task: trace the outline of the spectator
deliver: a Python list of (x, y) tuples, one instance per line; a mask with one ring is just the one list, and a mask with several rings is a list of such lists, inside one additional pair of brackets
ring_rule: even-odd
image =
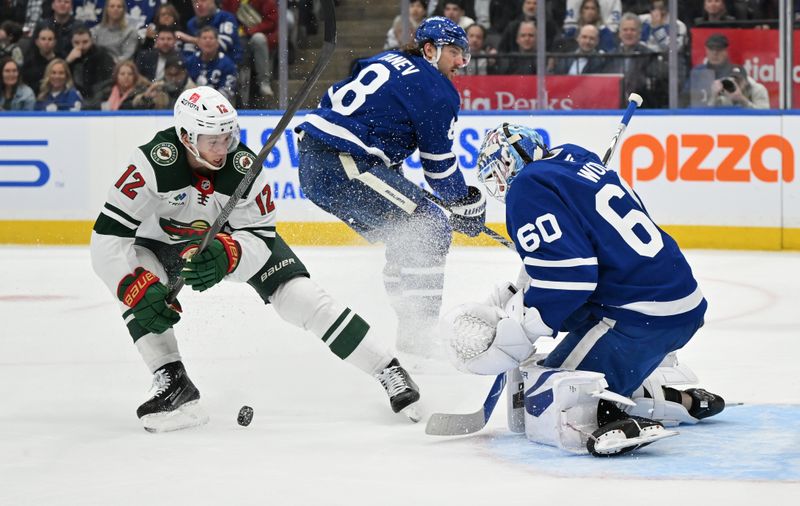
[(23, 51), (19, 44), (19, 42), (22, 37), (22, 26), (14, 21), (10, 20), (5, 20), (0, 25), (0, 59), (7, 57), (13, 58), (19, 68), (24, 64), (24, 56)]
[[(513, 22), (509, 24), (502, 34), (498, 47), (498, 52), (511, 52), (518, 51), (516, 44), (516, 39), (518, 31), (519, 23), (523, 21), (533, 21), (535, 24), (537, 20), (537, 0), (522, 0), (521, 9)], [(550, 2), (550, 4), (546, 4), (546, 47), (550, 48), (553, 42), (561, 32), (561, 23), (556, 22), (552, 14), (552, 9), (549, 7), (556, 2)]]
[(618, 42), (616, 33), (603, 24), (600, 14), (600, 9), (599, 0), (583, 0), (580, 4), (579, 14), (576, 25), (565, 27), (562, 38), (559, 38), (560, 42), (555, 43), (554, 50), (567, 52), (576, 49), (576, 42), (580, 28), (586, 25), (593, 25), (598, 29), (599, 37), (598, 49), (606, 52), (611, 51), (617, 46)]
[(481, 25), (476, 23), (467, 28), (466, 32), (470, 50), (471, 56), (470, 62), (458, 72), (463, 75), (486, 75), (489, 68), (495, 66), (495, 60), (486, 58), (485, 55), (493, 55), (497, 54), (497, 50), (486, 44), (486, 40), (487, 30)]
[(730, 76), (716, 80), (712, 83), (709, 105), (719, 107), (725, 107), (736, 106), (749, 109), (766, 109), (770, 107), (768, 91), (764, 85), (749, 77), (745, 68), (739, 65), (734, 65), (731, 70)]
[(111, 79), (114, 66), (114, 59), (105, 48), (96, 45), (93, 40), (90, 31), (87, 27), (81, 26), (74, 31), (72, 39), (72, 49), (66, 60), (69, 65), (75, 86), (83, 97), (85, 109), (97, 108), (99, 104), (98, 96), (102, 88)]
[(489, 28), (490, 33), (502, 34), (508, 27), (518, 16), (522, 7), (522, 0), (492, 0), (490, 4), (489, 13), (491, 24)]
[(72, 33), (75, 28), (83, 24), (78, 22), (73, 14), (73, 9), (72, 0), (52, 0), (52, 17), (41, 18), (36, 25), (35, 32), (38, 33), (42, 28), (47, 27), (53, 30), (55, 37), (55, 54), (60, 58), (66, 57), (72, 49), (71, 43)]
[(169, 0), (125, 0), (127, 8), (126, 18), (128, 26), (132, 27), (136, 31), (138, 39), (144, 39), (146, 34), (147, 28), (152, 22), (159, 4)]
[[(609, 28), (613, 32), (617, 32), (619, 28), (621, 12), (622, 14), (621, 0), (598, 0), (599, 9), (599, 13), (602, 24)], [(579, 21), (580, 13), (581, 0), (566, 0), (566, 12), (563, 25), (565, 31), (572, 28), (576, 29)]]
[(272, 97), (274, 93), (271, 86), (272, 64), (271, 53), (277, 50), (278, 40), (278, 14), (276, 0), (250, 0), (246, 3), (235, 0), (223, 0), (222, 8), (229, 12), (234, 12), (240, 22), (240, 33), (249, 50), (248, 55), (245, 61), (254, 63), (256, 83), (260, 94), (265, 97)]
[(27, 0), (5, 0), (0, 3), (0, 20), (12, 21), (20, 25), (20, 30), (22, 30), (22, 25), (24, 24), (27, 5)]
[(62, 58), (54, 58), (46, 67), (35, 106), (35, 110), (52, 112), (57, 111), (79, 111), (82, 107), (82, 96), (74, 86), (68, 64)]
[[(218, 34), (219, 44), (219, 49), (233, 61), (236, 65), (241, 61), (242, 53), (241, 45), (238, 33), (239, 24), (235, 16), (231, 13), (217, 8), (214, 0), (195, 0), (193, 4), (195, 16), (188, 21), (187, 28), (188, 33), (177, 31), (177, 38), (184, 43), (183, 51), (185, 55), (196, 52), (201, 29), (207, 26), (213, 27)], [(189, 65), (190, 75), (192, 70)]]
[(233, 99), (237, 90), (237, 68), (233, 60), (220, 50), (220, 45), (216, 29), (211, 26), (201, 27), (197, 41), (199, 51), (186, 60), (189, 76), (200, 86), (209, 86), (218, 90), (229, 100)]
[[(427, 0), (413, 0), (409, 2), (409, 33), (406, 42), (412, 42), (417, 28), (421, 22), (425, 19), (427, 11)], [(392, 26), (387, 33), (386, 41), (384, 45), (384, 50), (395, 49), (402, 47), (402, 31), (403, 21), (401, 15), (397, 15), (394, 19)]]
[(522, 53), (526, 55), (522, 57), (518, 56), (508, 57), (501, 59), (493, 72), (495, 74), (507, 75), (511, 74), (528, 75), (536, 74), (536, 23), (533, 21), (523, 21), (517, 24), (517, 34), (515, 42), (516, 49), (515, 53)]
[(627, 11), (621, 18), (619, 29), (620, 44), (608, 54), (621, 56), (609, 60), (606, 68), (606, 72), (623, 74), (623, 97), (628, 97), (630, 93), (635, 92), (642, 96), (647, 107), (656, 108), (664, 105), (666, 94), (662, 88), (666, 84), (666, 68), (662, 58), (641, 42), (642, 25), (639, 16)]
[(591, 24), (586, 24), (581, 27), (577, 37), (577, 48), (574, 52), (575, 56), (564, 58), (560, 58), (555, 65), (555, 74), (572, 75), (591, 74), (603, 72), (606, 63), (600, 55), (604, 54), (603, 50), (598, 50), (599, 40), (599, 31), (595, 25)]
[(176, 47), (177, 42), (175, 26), (160, 26), (155, 43), (155, 47), (146, 51), (140, 52), (136, 61), (137, 67), (142, 75), (151, 82), (163, 79), (166, 62), (170, 59), (181, 57)]
[(117, 63), (114, 68), (112, 75), (112, 79), (106, 86), (101, 94), (101, 102), (100, 106), (101, 110), (108, 111), (127, 110), (134, 109), (133, 100), (135, 96), (146, 91), (151, 83), (140, 74), (134, 62), (130, 60), (126, 60)]
[(35, 27), (40, 19), (46, 18), (52, 16), (52, 6), (50, 0), (27, 0), (27, 2), (23, 27), (23, 32), (26, 36), (32, 34), (36, 33)]
[(724, 0), (704, 0), (703, 15), (694, 20), (694, 25), (698, 25), (714, 23), (723, 23), (732, 21), (736, 21), (736, 18), (728, 14), (726, 5)]
[(136, 51), (138, 43), (138, 37), (136, 28), (128, 24), (126, 17), (127, 13), (127, 7), (124, 0), (107, 0), (105, 6), (101, 22), (91, 30), (96, 45), (106, 48), (117, 63), (121, 61), (132, 59)]
[(0, 69), (2, 72), (2, 94), (0, 94), (0, 110), (7, 111), (33, 110), (36, 100), (33, 90), (21, 81), (20, 74), (20, 68), (16, 61), (8, 57), (0, 61)]
[[(665, 52), (669, 50), (670, 36), (669, 32), (670, 28), (670, 20), (668, 6), (668, 0), (651, 0), (650, 13), (641, 15), (642, 25), (642, 41), (652, 50), (658, 52)], [(687, 27), (682, 21), (678, 20), (677, 23), (678, 34), (676, 39), (677, 45), (677, 50), (680, 52), (684, 50), (687, 38)]]
[(714, 81), (730, 75), (733, 67), (728, 54), (729, 41), (725, 35), (715, 33), (708, 37), (705, 43), (706, 56), (703, 62), (692, 69), (684, 90), (684, 95), (688, 94), (690, 106), (706, 106), (712, 99), (711, 88)]
[(55, 50), (55, 32), (50, 27), (44, 27), (34, 34), (34, 45), (24, 59), (24, 65), (22, 68), (23, 81), (30, 87), (35, 90), (39, 89), (46, 68), (50, 61), (56, 58)]
[(447, 0), (443, 2), (443, 16), (448, 18), (459, 26), (464, 30), (476, 22), (471, 18), (466, 16), (464, 10), (462, 0)]
[(177, 99), (181, 93), (187, 89), (196, 87), (196, 84), (190, 79), (186, 70), (185, 62), (180, 58), (172, 58), (165, 64), (164, 80), (153, 82), (146, 91), (135, 96), (133, 102), (134, 109), (172, 109)]
[[(146, 50), (152, 49), (155, 45), (155, 41), (159, 31), (159, 27), (167, 27), (172, 28), (174, 35), (181, 29), (180, 20), (180, 16), (175, 6), (170, 3), (165, 3), (160, 5), (156, 8), (152, 22), (147, 27), (145, 33), (145, 37), (140, 47)], [(180, 41), (177, 41), (176, 48), (178, 51), (182, 51)]]

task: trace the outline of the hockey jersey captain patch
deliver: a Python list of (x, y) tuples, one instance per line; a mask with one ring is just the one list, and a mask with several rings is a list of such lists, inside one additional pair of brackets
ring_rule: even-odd
[(162, 166), (167, 166), (172, 164), (177, 160), (178, 154), (177, 147), (173, 144), (168, 142), (164, 142), (158, 144), (151, 149), (150, 156), (151, 160), (155, 163)]

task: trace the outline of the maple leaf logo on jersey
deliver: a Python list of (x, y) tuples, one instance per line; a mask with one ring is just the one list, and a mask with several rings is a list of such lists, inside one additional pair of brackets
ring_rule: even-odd
[(174, 241), (182, 241), (198, 239), (202, 238), (210, 227), (210, 224), (204, 220), (196, 220), (190, 223), (185, 223), (172, 219), (160, 218), (159, 223), (162, 230)]

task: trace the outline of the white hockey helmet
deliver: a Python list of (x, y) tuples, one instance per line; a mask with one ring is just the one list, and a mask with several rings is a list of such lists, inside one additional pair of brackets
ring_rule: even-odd
[(533, 128), (514, 124), (504, 123), (494, 129), (487, 132), (480, 148), (480, 153), (477, 163), (478, 172), (477, 177), (485, 186), (488, 193), (504, 203), (509, 187), (516, 176), (525, 166), (546, 156), (548, 151), (547, 147), (541, 135)]
[(238, 146), (240, 138), (237, 112), (228, 100), (216, 89), (206, 86), (201, 86), (183, 91), (175, 103), (174, 112), (175, 129), (180, 139), (182, 131), (187, 133), (189, 144), (187, 148), (199, 161), (212, 170), (218, 170), (222, 167), (217, 167), (205, 160), (200, 156), (197, 144), (200, 135), (206, 135), (213, 136), (231, 133), (227, 151), (231, 152)]

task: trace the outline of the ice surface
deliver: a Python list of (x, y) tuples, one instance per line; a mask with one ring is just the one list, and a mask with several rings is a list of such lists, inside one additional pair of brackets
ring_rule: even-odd
[[(185, 313), (176, 330), (186, 366), (212, 419), (205, 427), (165, 434), (146, 434), (134, 413), (150, 387), (150, 376), (129, 339), (110, 294), (91, 271), (87, 248), (1, 248), (0, 260), (0, 505), (181, 505), (264, 504), (268, 505), (551, 504), (795, 504), (800, 490), (800, 288), (800, 255), (793, 253), (687, 251), (710, 306), (706, 325), (678, 356), (696, 371), (704, 387), (743, 404), (697, 427), (679, 428), (683, 433), (624, 459), (602, 459), (569, 455), (530, 443), (506, 430), (504, 409), (500, 405), (485, 429), (471, 437), (445, 438), (424, 435), (424, 427), (392, 413), (379, 383), (336, 358), (315, 338), (282, 322), (246, 285), (226, 283), (200, 295), (186, 290), (179, 296)], [(365, 317), (382, 335), (393, 336), (395, 322), (381, 283), (382, 252), (381, 248), (296, 248), (318, 282)], [(459, 248), (448, 258), (445, 306), (483, 298), (495, 282), (516, 277), (518, 258), (501, 248)], [(453, 373), (416, 375), (428, 411), (473, 412), (480, 406), (493, 379)], [(255, 408), (253, 423), (247, 428), (236, 425), (238, 408), (246, 404)]]

